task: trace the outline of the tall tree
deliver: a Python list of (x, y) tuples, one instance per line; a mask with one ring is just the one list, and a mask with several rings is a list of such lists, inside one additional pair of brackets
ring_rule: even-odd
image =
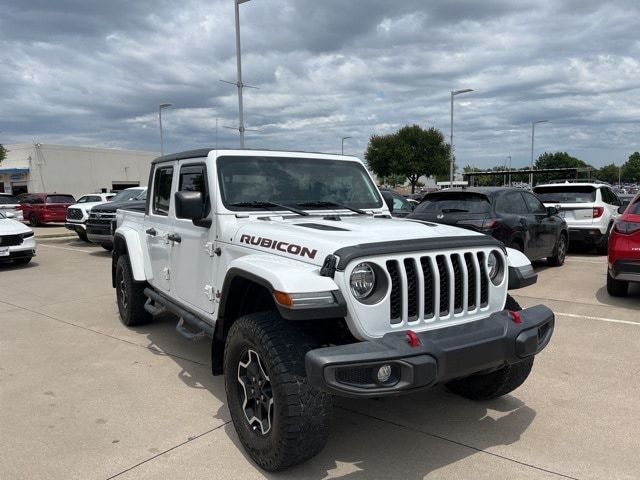
[(640, 180), (640, 152), (633, 152), (629, 157), (627, 162), (623, 165), (622, 170), (622, 175), (625, 180), (635, 182)]
[[(535, 164), (535, 169), (554, 168), (587, 168), (591, 166), (579, 159), (570, 155), (566, 152), (559, 152), (551, 153), (545, 152), (539, 156)], [(556, 173), (536, 175), (536, 179), (539, 181), (544, 181), (552, 179), (563, 179), (574, 178), (577, 176), (572, 171), (567, 173)]]
[(6, 158), (7, 152), (6, 148), (1, 144), (0, 145), (0, 164)]
[(445, 174), (448, 168), (449, 147), (440, 131), (434, 128), (424, 129), (417, 125), (403, 127), (395, 133), (381, 136), (373, 135), (370, 140), (365, 155), (369, 168), (381, 178), (390, 174), (403, 175), (411, 185), (413, 194), (420, 177), (423, 176)]
[(617, 183), (619, 176), (619, 169), (616, 165), (612, 163), (613, 164), (606, 165), (599, 169), (598, 170), (595, 175), (599, 180), (605, 181), (609, 183)]

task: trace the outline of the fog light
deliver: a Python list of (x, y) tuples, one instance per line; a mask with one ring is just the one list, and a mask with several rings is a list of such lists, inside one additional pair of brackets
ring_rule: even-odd
[(387, 383), (391, 377), (392, 373), (392, 367), (389, 365), (383, 365), (378, 369), (377, 374), (377, 379), (379, 383), (384, 384), (382, 383)]

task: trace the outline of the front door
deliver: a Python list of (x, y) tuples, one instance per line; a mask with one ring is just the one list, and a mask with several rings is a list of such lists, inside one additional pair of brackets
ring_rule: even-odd
[(561, 226), (561, 219), (556, 215), (549, 215), (546, 208), (539, 199), (529, 192), (521, 192), (525, 199), (527, 206), (531, 215), (535, 217), (538, 225), (537, 239), (538, 249), (538, 257), (540, 258), (553, 255)]
[(164, 291), (169, 291), (171, 283), (170, 254), (172, 243), (168, 237), (172, 230), (171, 219), (173, 208), (171, 197), (172, 186), (174, 175), (174, 164), (161, 164), (156, 166), (153, 178), (153, 183), (150, 187), (151, 195), (148, 215), (144, 226), (145, 234), (150, 260), (152, 275), (150, 282), (154, 287)]
[[(217, 257), (214, 252), (215, 230), (215, 225), (204, 222), (196, 222), (175, 216), (173, 226), (174, 235), (179, 236), (181, 242), (174, 242), (171, 253), (172, 285), (172, 293), (185, 304), (196, 308), (207, 313), (214, 313), (214, 298), (213, 273)], [(203, 201), (203, 210), (205, 218), (211, 218), (211, 203), (210, 198), (213, 185), (209, 183), (204, 159), (200, 160), (193, 160), (180, 161), (177, 183), (177, 191), (194, 191), (202, 193)]]

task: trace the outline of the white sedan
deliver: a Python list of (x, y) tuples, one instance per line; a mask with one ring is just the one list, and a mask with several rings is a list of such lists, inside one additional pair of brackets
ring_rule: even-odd
[(12, 261), (16, 264), (26, 264), (30, 262), (32, 257), (36, 255), (36, 243), (34, 233), (31, 229), (22, 223), (14, 219), (14, 213), (4, 213), (0, 210), (0, 262)]

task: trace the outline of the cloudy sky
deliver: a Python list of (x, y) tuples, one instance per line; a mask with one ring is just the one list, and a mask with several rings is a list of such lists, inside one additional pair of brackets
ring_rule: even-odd
[[(408, 123), (437, 127), (449, 138), (450, 90), (473, 87), (474, 92), (456, 97), (454, 141), (459, 164), (489, 167), (504, 163), (511, 154), (514, 167), (529, 164), (532, 120), (548, 119), (551, 123), (536, 127), (536, 156), (544, 151), (567, 151), (597, 166), (612, 162), (621, 163), (640, 146), (640, 2), (575, 0), (459, 0), (437, 1), (415, 0), (252, 0), (240, 6), (244, 81), (260, 90), (245, 90), (245, 120), (248, 129), (246, 146), (339, 152), (342, 135), (354, 137), (345, 141), (345, 153), (362, 155), (371, 134), (389, 133)], [(237, 91), (219, 79), (235, 81), (236, 71), (233, 0), (19, 0), (0, 0), (0, 142), (5, 144), (34, 141), (159, 151), (158, 103), (169, 102), (175, 106), (163, 111), (166, 152), (216, 145), (216, 118), (219, 118), (218, 145), (237, 147), (239, 134), (222, 126), (237, 126)]]

